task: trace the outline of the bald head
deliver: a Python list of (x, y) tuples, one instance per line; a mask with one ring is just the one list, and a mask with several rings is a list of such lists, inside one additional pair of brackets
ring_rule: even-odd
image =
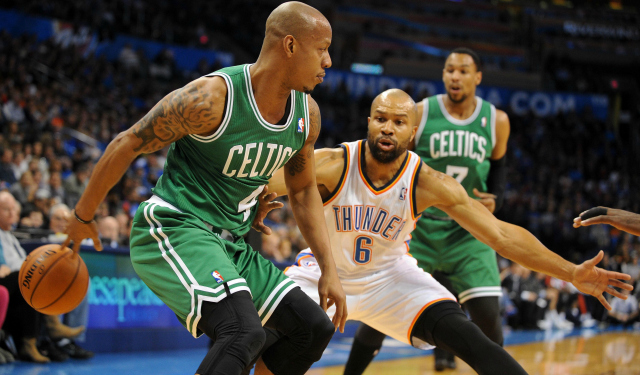
[(404, 114), (411, 119), (412, 124), (417, 115), (417, 107), (415, 102), (409, 94), (399, 89), (389, 89), (379, 94), (372, 102), (371, 113), (373, 117), (374, 111), (384, 108), (392, 109), (399, 114)]
[(11, 225), (15, 222), (15, 215), (17, 207), (16, 201), (11, 193), (4, 191), (0, 191), (0, 229), (7, 231), (11, 229)]
[(266, 41), (276, 41), (281, 39), (288, 35), (292, 35), (296, 39), (304, 39), (312, 35), (315, 29), (319, 27), (330, 27), (328, 20), (316, 9), (302, 2), (287, 2), (282, 4), (272, 11), (266, 22)]

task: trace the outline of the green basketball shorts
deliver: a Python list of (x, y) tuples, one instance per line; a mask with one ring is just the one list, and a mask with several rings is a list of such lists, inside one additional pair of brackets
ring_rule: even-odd
[(192, 214), (181, 211), (156, 196), (141, 204), (134, 217), (130, 242), (132, 264), (137, 274), (145, 283), (176, 315), (180, 321), (195, 338), (203, 334), (198, 328), (202, 302), (218, 302), (230, 294), (243, 290), (251, 293), (254, 305), (264, 325), (282, 299), (296, 284), (271, 263), (254, 250), (241, 238), (234, 242), (223, 239), (220, 235), (222, 231), (211, 227)]
[(463, 303), (472, 298), (502, 295), (495, 251), (488, 246), (476, 239), (468, 232), (454, 221), (444, 221), (423, 217), (418, 222), (416, 228), (412, 233), (412, 238), (410, 244), (410, 254), (418, 260), (418, 265), (427, 272), (432, 273), (436, 271), (440, 271), (447, 274), (458, 296), (459, 302)]

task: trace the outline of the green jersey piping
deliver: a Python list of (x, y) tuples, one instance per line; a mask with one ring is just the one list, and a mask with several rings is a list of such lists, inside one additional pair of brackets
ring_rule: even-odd
[(233, 86), (229, 75), (225, 73), (219, 72), (206, 75), (209, 77), (218, 76), (223, 78), (227, 86), (227, 101), (226, 105), (225, 116), (220, 125), (218, 129), (212, 134), (208, 136), (202, 136), (194, 134), (189, 135), (194, 139), (204, 143), (208, 143), (217, 140), (223, 133), (227, 127), (230, 121), (232, 113), (234, 96)]
[(492, 148), (492, 149), (495, 148), (496, 144), (496, 110), (495, 106), (492, 104), (490, 105), (491, 111), (491, 120), (490, 124), (491, 128)]
[(295, 91), (291, 89), (291, 106), (289, 116), (287, 120), (284, 125), (275, 125), (268, 122), (264, 119), (259, 111), (255, 98), (253, 94), (252, 87), (250, 72), (250, 66), (253, 64), (246, 64), (243, 69), (244, 70), (245, 80), (246, 89), (249, 100), (250, 105), (257, 120), (261, 124), (266, 128), (270, 130), (279, 132), (283, 131), (287, 129), (291, 123), (294, 116), (295, 108)]
[(423, 132), (427, 121), (429, 110), (429, 102), (428, 98), (424, 98), (422, 102), (423, 104), (423, 111), (421, 121), (420, 121), (418, 129), (415, 136), (415, 143), (414, 150), (418, 144), (421, 136)]
[(451, 124), (459, 126), (465, 126), (471, 123), (476, 120), (476, 119), (480, 113), (482, 108), (482, 104), (483, 100), (479, 97), (476, 96), (476, 101), (477, 101), (475, 109), (471, 116), (465, 120), (457, 119), (450, 115), (445, 106), (443, 100), (443, 94), (439, 94), (441, 95), (437, 95), (437, 100), (441, 111), (444, 116)]

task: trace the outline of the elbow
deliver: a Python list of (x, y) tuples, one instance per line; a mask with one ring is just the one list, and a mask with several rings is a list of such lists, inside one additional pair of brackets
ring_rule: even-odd
[(125, 131), (120, 133), (112, 140), (108, 146), (108, 149), (111, 149), (117, 153), (121, 157), (127, 157), (133, 160), (135, 158), (140, 154), (142, 154), (135, 149), (135, 139), (131, 138), (135, 136), (128, 131)]
[(502, 256), (509, 259), (512, 258), (508, 256), (509, 242), (509, 240), (504, 236), (496, 236), (490, 240), (487, 244), (495, 251)]

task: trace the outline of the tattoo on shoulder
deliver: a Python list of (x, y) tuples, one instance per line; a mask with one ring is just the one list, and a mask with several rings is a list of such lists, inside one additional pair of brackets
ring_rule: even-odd
[(169, 94), (159, 102), (151, 111), (135, 124), (132, 130), (133, 134), (141, 139), (141, 144), (133, 151), (145, 153), (154, 152), (164, 147), (188, 134), (204, 133), (217, 117), (215, 111), (211, 93), (207, 89), (203, 82), (188, 85)]
[(299, 153), (290, 159), (286, 165), (287, 172), (292, 176), (301, 173), (305, 168), (308, 157), (300, 153)]

